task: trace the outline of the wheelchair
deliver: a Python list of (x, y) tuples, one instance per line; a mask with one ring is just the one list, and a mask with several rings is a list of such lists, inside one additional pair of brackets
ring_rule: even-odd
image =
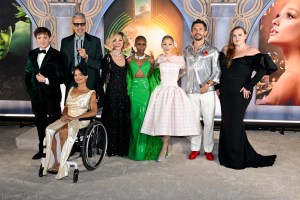
[[(90, 118), (83, 118), (78, 120), (90, 120), (90, 124), (86, 128), (80, 129), (77, 135), (77, 138), (74, 144), (70, 155), (76, 151), (76, 145), (80, 152), (80, 156), (82, 157), (82, 161), (85, 168), (90, 171), (95, 170), (100, 164), (102, 160), (106, 153), (107, 147), (107, 133), (105, 128), (103, 124), (100, 120), (100, 118), (94, 117)], [(76, 183), (78, 179), (79, 172), (77, 163), (73, 161), (66, 161), (70, 166), (74, 166), (73, 182)], [(39, 177), (43, 176), (44, 165), (45, 155), (45, 146), (44, 147), (44, 156), (41, 160), (41, 164), (39, 170)], [(45, 139), (43, 143), (45, 144)]]

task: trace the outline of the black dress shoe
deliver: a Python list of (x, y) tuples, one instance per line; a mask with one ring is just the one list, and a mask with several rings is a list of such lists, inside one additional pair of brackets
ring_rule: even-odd
[(33, 160), (37, 160), (42, 158), (43, 157), (43, 153), (38, 152), (38, 153), (35, 154), (32, 158)]

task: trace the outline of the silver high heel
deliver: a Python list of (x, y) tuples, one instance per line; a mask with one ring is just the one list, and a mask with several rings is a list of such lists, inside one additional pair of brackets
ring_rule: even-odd
[(167, 159), (170, 155), (171, 155), (168, 151), (164, 157), (159, 157), (157, 160), (157, 162), (161, 162)]
[(165, 157), (159, 157), (157, 160), (157, 162), (161, 162), (166, 159), (165, 158)]

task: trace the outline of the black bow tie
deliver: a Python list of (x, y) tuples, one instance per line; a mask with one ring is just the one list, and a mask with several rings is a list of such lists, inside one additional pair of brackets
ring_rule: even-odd
[(46, 54), (46, 50), (38, 50), (38, 53), (42, 53)]

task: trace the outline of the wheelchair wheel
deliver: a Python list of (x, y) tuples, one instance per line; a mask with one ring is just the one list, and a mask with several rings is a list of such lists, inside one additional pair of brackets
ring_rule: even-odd
[(82, 158), (83, 163), (86, 169), (91, 171), (97, 168), (101, 162), (106, 152), (107, 146), (107, 133), (105, 128), (103, 124), (99, 121), (94, 121), (92, 122), (91, 122), (86, 131), (85, 134), (83, 141), (83, 146), (81, 150)]
[(74, 170), (73, 179), (73, 181), (75, 184), (78, 180), (79, 170), (77, 169)]
[(43, 168), (41, 163), (39, 170), (39, 174), (38, 172), (40, 178), (41, 176), (42, 178), (43, 174), (44, 166)]

